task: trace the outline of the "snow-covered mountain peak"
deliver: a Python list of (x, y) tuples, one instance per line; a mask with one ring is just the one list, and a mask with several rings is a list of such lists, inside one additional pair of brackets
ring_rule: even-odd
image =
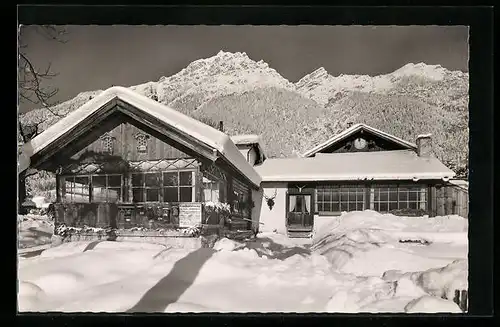
[(388, 74), (372, 76), (366, 75), (355, 75), (341, 74), (337, 76), (332, 76), (322, 67), (305, 76), (295, 84), (297, 90), (312, 99), (325, 106), (332, 99), (337, 99), (339, 94), (352, 91), (371, 92), (377, 92), (384, 93), (392, 89), (405, 77), (416, 77), (431, 81), (441, 81), (446, 79), (467, 78), (469, 74), (459, 71), (451, 71), (439, 65), (431, 65), (420, 62), (421, 63), (409, 63), (394, 71)]
[(418, 76), (434, 80), (442, 80), (446, 75), (450, 71), (440, 65), (429, 65), (421, 62), (416, 64), (412, 63), (409, 63), (389, 74), (395, 77), (410, 76)]
[(276, 87), (294, 90), (295, 86), (282, 76), (274, 69), (270, 68), (268, 64), (262, 60), (256, 61), (252, 59), (244, 52), (229, 52), (221, 50), (213, 56), (196, 60), (192, 62), (178, 73), (168, 77), (160, 79), (157, 89), (158, 101), (165, 103), (170, 104), (174, 107), (180, 103), (186, 102), (186, 99), (195, 96), (199, 105), (216, 96), (240, 93), (258, 88), (269, 87)]

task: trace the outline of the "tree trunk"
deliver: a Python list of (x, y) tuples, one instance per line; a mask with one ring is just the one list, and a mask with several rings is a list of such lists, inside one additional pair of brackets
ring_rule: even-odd
[(18, 210), (19, 214), (26, 214), (25, 209), (22, 205), (22, 204), (26, 199), (27, 195), (26, 190), (26, 181), (25, 172), (22, 173), (18, 175)]

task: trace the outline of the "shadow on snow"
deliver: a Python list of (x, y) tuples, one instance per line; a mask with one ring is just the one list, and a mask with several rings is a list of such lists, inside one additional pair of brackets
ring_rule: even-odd
[(255, 250), (260, 257), (265, 255), (270, 259), (284, 260), (295, 255), (305, 256), (310, 255), (311, 252), (308, 248), (299, 246), (289, 247), (282, 245), (273, 241), (271, 238), (263, 237), (256, 240), (252, 242), (246, 242), (245, 248), (251, 249)]
[(193, 283), (202, 267), (216, 251), (208, 248), (201, 248), (190, 253), (186, 256), (176, 262), (170, 272), (155, 285), (145, 293), (139, 301), (131, 308), (126, 312), (144, 312), (148, 313), (155, 312), (164, 312), (168, 305), (177, 302), (180, 297)]

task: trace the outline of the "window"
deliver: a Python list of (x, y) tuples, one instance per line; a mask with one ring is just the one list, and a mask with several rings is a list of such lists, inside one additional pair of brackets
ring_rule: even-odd
[(102, 151), (105, 153), (112, 154), (114, 149), (114, 137), (109, 134), (106, 134), (101, 137), (101, 139)]
[(250, 216), (250, 191), (248, 187), (242, 183), (234, 179), (233, 180), (233, 199), (232, 203), (233, 207), (233, 212), (234, 212), (244, 217), (249, 218)]
[(147, 173), (132, 173), (132, 186), (133, 202), (160, 202), (161, 178), (161, 173), (157, 172), (149, 172)]
[(219, 202), (220, 200), (220, 196), (219, 198), (220, 191), (219, 189), (220, 185), (218, 181), (215, 181), (208, 178), (204, 176), (203, 179), (203, 185), (204, 201)]
[(138, 153), (147, 153), (147, 148), (149, 136), (145, 134), (141, 133), (139, 133), (135, 135), (135, 136), (137, 144), (137, 149)]
[(393, 210), (398, 209), (398, 190), (397, 185), (381, 185), (373, 188), (373, 209), (377, 211), (383, 212), (387, 212)]
[(316, 203), (318, 212), (333, 212), (337, 213), (345, 211), (347, 212), (352, 211), (361, 211), (365, 209), (365, 188), (361, 185), (323, 185), (316, 188), (317, 199)]
[(89, 202), (89, 176), (66, 176), (64, 185), (65, 199), (66, 201), (75, 202)]
[(173, 171), (171, 172), (163, 172), (163, 191), (164, 201), (169, 202), (194, 202), (194, 177), (193, 179), (194, 171)]
[(311, 200), (311, 196), (309, 195), (289, 195), (289, 212), (300, 213), (304, 213), (308, 214), (312, 212), (310, 212)]
[(92, 191), (92, 202), (118, 202), (122, 201), (122, 175), (116, 174), (109, 174), (107, 175), (93, 175), (91, 179)]
[(203, 174), (203, 189), (204, 201), (219, 202), (225, 202), (225, 191), (226, 185), (225, 181), (222, 177), (218, 177), (215, 175), (205, 171)]
[(427, 198), (427, 188), (422, 185), (382, 185), (373, 187), (371, 192), (372, 204), (372, 209), (382, 212), (386, 212), (398, 209), (419, 209), (426, 210)]

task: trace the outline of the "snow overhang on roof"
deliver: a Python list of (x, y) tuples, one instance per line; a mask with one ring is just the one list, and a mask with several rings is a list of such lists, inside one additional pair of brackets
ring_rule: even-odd
[(379, 130), (365, 124), (359, 123), (361, 124), (356, 124), (336, 135), (326, 141), (307, 151), (302, 154), (302, 157), (309, 157), (313, 156), (317, 153), (326, 148), (342, 140), (359, 131), (363, 129), (372, 133), (382, 138), (389, 140), (402, 146), (408, 149), (417, 149), (417, 145), (413, 143), (404, 140), (395, 136)]
[(456, 174), (435, 158), (428, 158), (418, 157), (413, 150), (397, 150), (395, 151), (361, 152), (353, 153), (320, 154), (316, 157), (298, 158), (268, 159), (262, 165), (255, 167), (264, 181), (344, 181), (367, 180), (410, 180), (416, 182), (420, 180), (441, 180), (448, 181)]
[(234, 144), (239, 145), (243, 145), (260, 144), (260, 136), (255, 134), (241, 134), (239, 135), (234, 135), (230, 137)]
[(39, 152), (111, 101), (117, 99), (127, 103), (132, 106), (182, 132), (190, 135), (202, 143), (216, 150), (233, 167), (252, 182), (256, 188), (260, 185), (261, 179), (259, 175), (255, 170), (246, 160), (232, 141), (228, 135), (197, 120), (187, 116), (171, 108), (149, 98), (124, 87), (111, 87), (98, 95), (80, 107), (63, 118), (27, 143), (22, 146), (18, 164), (19, 173), (25, 170), (30, 166), (29, 162), (31, 157)]
[(256, 145), (263, 158), (263, 159), (267, 159), (266, 152), (262, 143), (261, 137), (259, 135), (253, 134), (241, 134), (239, 135), (234, 135), (230, 137), (234, 144), (238, 146), (238, 145), (242, 145), (247, 146)]

